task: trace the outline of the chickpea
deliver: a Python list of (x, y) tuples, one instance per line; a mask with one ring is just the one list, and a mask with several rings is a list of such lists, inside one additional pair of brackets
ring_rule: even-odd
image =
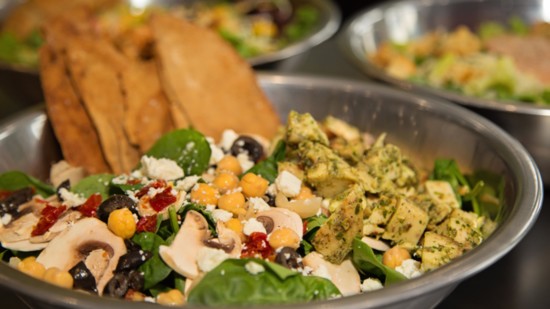
[(250, 197), (260, 197), (265, 195), (269, 185), (268, 181), (260, 176), (253, 173), (247, 173), (241, 178), (240, 185), (245, 196)]
[(22, 272), (35, 278), (42, 279), (46, 270), (44, 266), (40, 263), (36, 261), (36, 257), (32, 256), (24, 259), (17, 265), (17, 269)]
[(140, 292), (135, 290), (129, 289), (125, 296), (126, 301), (127, 300), (134, 301), (144, 301), (146, 297), (146, 295)]
[(271, 247), (275, 249), (283, 247), (290, 247), (294, 249), (298, 248), (300, 244), (300, 238), (295, 231), (289, 228), (283, 227), (274, 230), (269, 236), (268, 240)]
[(227, 155), (221, 159), (217, 164), (217, 171), (220, 172), (224, 171), (233, 173), (235, 175), (239, 175), (243, 172), (240, 163), (236, 157), (231, 155)]
[(182, 305), (185, 303), (185, 299), (183, 294), (180, 290), (176, 289), (175, 289), (170, 290), (170, 291), (158, 294), (157, 299), (157, 303), (164, 305), (173, 306)]
[(218, 201), (218, 206), (219, 208), (230, 212), (237, 215), (245, 214), (246, 212), (245, 207), (246, 203), (244, 195), (240, 192), (232, 192), (221, 196)]
[(74, 280), (71, 274), (67, 271), (62, 271), (58, 268), (56, 267), (52, 267), (50, 268), (49, 268), (45, 271), (43, 279), (47, 282), (62, 287), (67, 288), (69, 289), (73, 287)]
[(107, 224), (109, 229), (116, 235), (122, 238), (127, 239), (131, 238), (135, 234), (136, 230), (136, 221), (131, 211), (127, 208), (122, 208), (113, 211), (109, 216)]
[(298, 200), (302, 200), (314, 197), (314, 196), (310, 188), (306, 186), (302, 186), (299, 193), (294, 199)]
[(239, 219), (233, 218), (225, 222), (226, 227), (232, 230), (238, 234), (240, 236), (241, 240), (245, 240), (245, 236), (243, 232), (243, 226), (242, 222)]
[(395, 246), (385, 252), (384, 253), (382, 259), (383, 264), (393, 269), (394, 269), (398, 266), (400, 266), (403, 262), (404, 261), (411, 258), (410, 254), (407, 249), (397, 246)]
[(239, 179), (238, 178), (235, 174), (228, 172), (220, 172), (212, 182), (213, 186), (217, 188), (221, 194), (225, 193), (238, 187), (239, 183)]
[(215, 188), (207, 184), (203, 183), (199, 183), (191, 192), (191, 201), (203, 205), (217, 205), (218, 201), (219, 194)]

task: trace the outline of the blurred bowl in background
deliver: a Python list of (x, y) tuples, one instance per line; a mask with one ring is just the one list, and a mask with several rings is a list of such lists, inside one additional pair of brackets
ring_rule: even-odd
[[(266, 52), (247, 58), (248, 62), (254, 66), (267, 65), (302, 53), (332, 37), (340, 27), (341, 19), (341, 13), (339, 7), (331, 0), (288, 0), (295, 7), (308, 7), (315, 12), (316, 19), (311, 27), (303, 36), (282, 45), (275, 50)], [(26, 105), (31, 105), (44, 100), (40, 82), (38, 69), (20, 64), (16, 64), (0, 61), (0, 96), (7, 97), (12, 100), (17, 100)], [(165, 7), (176, 8), (182, 4), (200, 2), (193, 0), (153, 0), (149, 1), (121, 0), (140, 10), (150, 7)], [(0, 2), (0, 26), (18, 5), (26, 2), (18, 0), (9, 0)], [(33, 11), (27, 14), (19, 14), (26, 18), (31, 18), (31, 22), (23, 22), (27, 28), (32, 24), (36, 23)], [(215, 3), (217, 0), (209, 0), (204, 3)], [(293, 16), (290, 20), (292, 21), (297, 17)], [(0, 48), (6, 43), (0, 43)], [(30, 56), (35, 59), (36, 54)]]
[[(384, 86), (357, 81), (329, 78), (266, 74), (258, 75), (261, 86), (278, 111), (284, 122), (289, 111), (309, 112), (318, 119), (333, 115), (375, 135), (387, 132), (387, 141), (400, 147), (416, 166), (431, 169), (436, 158), (454, 158), (465, 171), (482, 169), (497, 173), (504, 177), (504, 197), (505, 203), (499, 225), (492, 235), (479, 246), (448, 264), (424, 275), (383, 289), (362, 294), (323, 302), (313, 302), (287, 307), (316, 309), (320, 307), (357, 308), (432, 308), (448, 295), (460, 282), (482, 271), (497, 261), (518, 244), (534, 224), (542, 204), (543, 190), (542, 181), (536, 165), (523, 146), (491, 122), (462, 107), (433, 98), (417, 96)], [(36, 106), (31, 109), (7, 120), (0, 125), (0, 172), (17, 169), (24, 171), (42, 179), (47, 179), (50, 165), (62, 157), (43, 107)], [(0, 284), (21, 294), (23, 298), (37, 308), (115, 308), (119, 309), (160, 308), (157, 304), (129, 302), (107, 297), (99, 297), (54, 286), (31, 278), (0, 261)]]
[(400, 0), (385, 2), (368, 8), (354, 16), (344, 27), (338, 39), (348, 59), (370, 77), (411, 92), (443, 98), (465, 106), (493, 121), (521, 142), (534, 158), (546, 184), (550, 184), (550, 138), (546, 137), (550, 129), (550, 106), (541, 106), (525, 103), (484, 99), (465, 95), (455, 92), (413, 83), (407, 80), (395, 78), (389, 75), (382, 69), (369, 61), (367, 55), (373, 53), (385, 42), (405, 43), (437, 29), (452, 30), (461, 25), (465, 25), (472, 29), (476, 29), (484, 22), (493, 21), (505, 24), (512, 18), (518, 18), (529, 24), (538, 21), (550, 21), (550, 2), (542, 0), (502, 1), (498, 0)]

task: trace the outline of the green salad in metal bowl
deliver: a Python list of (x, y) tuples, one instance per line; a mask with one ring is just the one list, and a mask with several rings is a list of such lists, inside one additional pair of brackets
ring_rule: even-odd
[(251, 135), (241, 135), (227, 129), (218, 142), (192, 129), (179, 129), (162, 136), (141, 159), (131, 173), (83, 175), (83, 169), (61, 161), (53, 165), (49, 182), (45, 183), (19, 171), (9, 171), (0, 175), (0, 224), (1, 257), (3, 261), (29, 275), (60, 286), (103, 296), (173, 305), (186, 303), (213, 306), (297, 303), (365, 293), (421, 275), (446, 264), (482, 243), (498, 225), (503, 201), (503, 177), (484, 171), (463, 173), (454, 159), (438, 158), (429, 171), (418, 169), (396, 146), (386, 142), (384, 133), (376, 138), (333, 116), (317, 122), (310, 114), (290, 111), (285, 128), (270, 143)]
[(369, 56), (370, 60), (392, 77), (408, 80), (415, 83), (458, 92), (466, 95), (488, 99), (527, 102), (542, 105), (550, 104), (550, 67), (540, 60), (541, 55), (550, 54), (550, 23), (540, 22), (528, 25), (518, 18), (511, 18), (508, 23), (484, 22), (475, 30), (462, 25), (450, 31), (437, 30), (426, 34), (419, 38), (403, 43), (386, 42)]
[(36, 69), (38, 65), (38, 50), (43, 43), (42, 26), (58, 16), (80, 16), (76, 12), (87, 11), (96, 15), (97, 31), (110, 32), (113, 39), (125, 35), (132, 29), (140, 26), (148, 16), (158, 10), (167, 11), (180, 17), (188, 19), (198, 24), (215, 30), (236, 48), (240, 55), (257, 65), (271, 60), (256, 58), (276, 53), (289, 46), (305, 40), (320, 31), (325, 31), (320, 40), (327, 38), (336, 31), (336, 15), (335, 8), (321, 1), (321, 4), (309, 1), (275, 0), (196, 1), (192, 2), (156, 1), (149, 2), (116, 0), (105, 0), (97, 1), (81, 0), (68, 2), (60, 0), (50, 1), (30, 0), (13, 8), (3, 21), (0, 33), (0, 63), (28, 69)]

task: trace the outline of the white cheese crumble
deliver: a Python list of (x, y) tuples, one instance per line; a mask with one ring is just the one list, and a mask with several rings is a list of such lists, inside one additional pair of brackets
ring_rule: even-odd
[(12, 219), (12, 215), (8, 213), (5, 214), (1, 217), (0, 221), (4, 226), (9, 224), (10, 223)]
[(260, 232), (266, 234), (266, 230), (263, 224), (254, 218), (251, 218), (243, 222), (243, 233), (248, 236), (255, 232)]
[(256, 275), (265, 271), (265, 270), (264, 266), (260, 264), (253, 261), (251, 261), (246, 264), (245, 263), (245, 268), (250, 274), (255, 275)]
[(143, 156), (141, 159), (141, 163), (142, 165), (141, 170), (142, 174), (150, 178), (157, 179), (172, 180), (184, 177), (184, 172), (182, 168), (174, 161), (169, 159), (163, 158), (158, 159), (153, 157)]
[(193, 188), (200, 178), (200, 177), (195, 175), (193, 176), (188, 176), (183, 179), (176, 182), (175, 189), (181, 191), (185, 191), (187, 192)]
[(206, 272), (210, 271), (231, 256), (221, 249), (212, 248), (208, 247), (202, 247), (197, 254), (197, 262), (198, 266), (201, 271)]
[(236, 157), (243, 171), (247, 171), (248, 170), (254, 166), (254, 163), (249, 157), (246, 153), (239, 153)]
[(278, 190), (288, 197), (293, 197), (297, 196), (300, 192), (302, 181), (297, 177), (293, 174), (287, 171), (284, 171), (278, 175), (275, 182), (277, 186)]
[(222, 149), (216, 145), (213, 138), (209, 137), (206, 138), (209, 144), (211, 150), (211, 154), (209, 163), (210, 165), (218, 163), (224, 156), (225, 155)]
[(417, 261), (413, 259), (408, 259), (404, 261), (403, 261), (401, 265), (396, 267), (395, 270), (402, 274), (409, 279), (414, 278), (419, 276), (423, 273), (420, 269), (420, 262)]
[(226, 222), (232, 218), (233, 216), (234, 215), (230, 212), (222, 209), (215, 209), (212, 211), (212, 215), (213, 219), (217, 222), (218, 221)]
[(362, 292), (366, 292), (373, 291), (378, 289), (383, 288), (383, 286), (379, 279), (375, 278), (368, 278), (364, 280), (360, 286)]
[(270, 207), (265, 200), (260, 197), (252, 197), (248, 200), (250, 208), (251, 207), (257, 212), (265, 211), (270, 209)]
[(85, 203), (86, 202), (86, 198), (85, 198), (80, 195), (76, 193), (71, 192), (65, 188), (60, 188), (58, 192), (63, 200), (63, 204), (69, 207), (74, 207), (79, 206)]
[(229, 151), (231, 148), (234, 142), (239, 136), (235, 131), (229, 129), (223, 131), (220, 143), (220, 145), (224, 150)]

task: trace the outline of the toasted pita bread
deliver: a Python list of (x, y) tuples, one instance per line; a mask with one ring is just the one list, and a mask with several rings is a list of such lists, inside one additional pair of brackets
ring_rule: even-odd
[(107, 41), (86, 36), (70, 38), (70, 42), (66, 45), (67, 51), (67, 59), (70, 75), (83, 100), (85, 106), (98, 132), (104, 155), (115, 174), (130, 172), (136, 165), (139, 159), (139, 153), (129, 142), (124, 129), (125, 110), (125, 99), (122, 93), (120, 80), (118, 72), (124, 69), (124, 60)]
[(218, 139), (226, 128), (242, 133), (253, 132), (268, 138), (274, 137), (281, 122), (276, 112), (259, 87), (254, 72), (248, 63), (240, 57), (231, 45), (225, 41), (214, 31), (194, 25), (182, 19), (166, 14), (154, 14), (150, 21), (160, 65), (161, 79), (171, 102), (179, 108), (196, 129), (206, 135)]
[(109, 172), (110, 168), (107, 163), (103, 155), (99, 141), (98, 135), (90, 119), (79, 98), (73, 89), (69, 79), (66, 74), (66, 67), (63, 61), (63, 56), (46, 44), (40, 51), (40, 68), (41, 80), (45, 98), (47, 113), (62, 150), (65, 160), (74, 166), (80, 166), (85, 167), (87, 173), (100, 173)]
[(126, 106), (124, 126), (130, 142), (138, 147), (141, 153), (143, 153), (150, 149), (154, 142), (164, 134), (174, 128), (170, 112), (169, 102), (162, 89), (157, 72), (157, 67), (154, 60), (144, 61), (135, 60), (131, 62), (126, 70), (122, 70), (122, 83), (126, 99)]

